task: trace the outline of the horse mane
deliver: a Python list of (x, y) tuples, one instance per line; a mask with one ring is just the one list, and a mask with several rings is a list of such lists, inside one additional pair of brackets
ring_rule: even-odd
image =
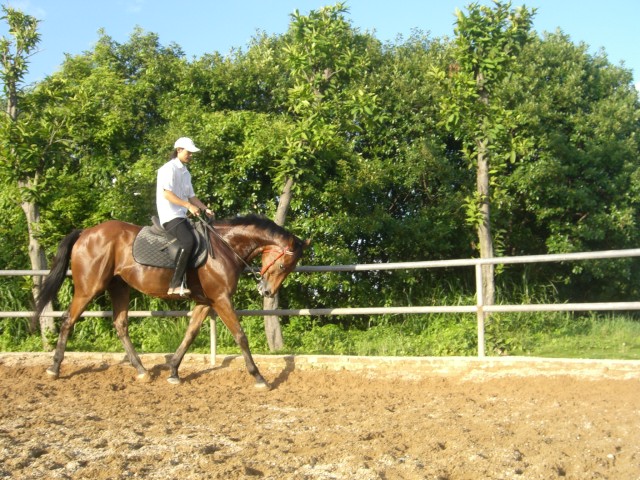
[(282, 227), (277, 224), (272, 220), (264, 216), (255, 214), (248, 214), (248, 215), (236, 217), (219, 221), (219, 223), (234, 226), (253, 226), (259, 229), (264, 230), (272, 236), (282, 236), (286, 238), (295, 236)]

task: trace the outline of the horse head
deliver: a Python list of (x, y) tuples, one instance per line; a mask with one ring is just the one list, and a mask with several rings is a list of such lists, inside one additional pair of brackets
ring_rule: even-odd
[(258, 291), (263, 297), (273, 297), (276, 293), (289, 273), (293, 270), (301, 257), (310, 244), (310, 240), (302, 240), (268, 218), (253, 214), (220, 221), (215, 223), (215, 230), (210, 228), (213, 235), (219, 238), (240, 261), (239, 268), (243, 263), (246, 267), (251, 268), (249, 264), (255, 257), (262, 256), (261, 267), (259, 276)]
[(262, 264), (260, 274), (261, 278), (258, 284), (258, 290), (261, 295), (265, 297), (273, 297), (277, 292), (284, 280), (295, 267), (299, 260), (302, 256), (304, 251), (310, 244), (310, 240), (302, 240), (292, 234), (286, 245), (268, 245), (262, 249)]

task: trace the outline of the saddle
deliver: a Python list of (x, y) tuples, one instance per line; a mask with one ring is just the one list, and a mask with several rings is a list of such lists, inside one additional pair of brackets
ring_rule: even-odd
[[(133, 256), (135, 261), (143, 265), (164, 268), (175, 269), (175, 260), (180, 247), (176, 239), (167, 232), (161, 225), (157, 216), (152, 216), (152, 225), (143, 227), (136, 237), (133, 244)], [(204, 264), (209, 254), (213, 257), (213, 253), (205, 225), (201, 223), (194, 224), (195, 242), (188, 266), (190, 268), (196, 268)]]

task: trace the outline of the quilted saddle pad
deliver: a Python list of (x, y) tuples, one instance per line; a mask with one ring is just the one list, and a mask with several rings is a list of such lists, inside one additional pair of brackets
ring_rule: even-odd
[[(143, 265), (164, 268), (175, 268), (175, 260), (180, 247), (176, 240), (168, 235), (163, 229), (159, 229), (154, 221), (154, 226), (144, 226), (136, 237), (133, 244), (133, 256), (135, 261)], [(191, 257), (189, 263), (189, 267), (196, 268), (203, 264), (206, 260), (208, 253), (205, 237), (204, 226), (196, 225), (195, 231), (196, 243)]]

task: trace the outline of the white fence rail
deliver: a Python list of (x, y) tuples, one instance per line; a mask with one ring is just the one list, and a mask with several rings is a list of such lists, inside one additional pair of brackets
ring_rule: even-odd
[[(476, 305), (438, 306), (325, 308), (258, 310), (237, 310), (239, 316), (261, 316), (266, 315), (289, 316), (372, 315), (387, 314), (473, 313), (477, 314), (478, 356), (485, 357), (484, 321), (487, 313), (512, 312), (567, 311), (625, 311), (640, 310), (640, 301), (587, 303), (499, 305), (483, 305), (481, 266), (491, 264), (517, 264), (572, 261), (640, 257), (640, 249), (627, 249), (594, 252), (508, 257), (498, 257), (486, 259), (471, 259), (386, 263), (328, 266), (301, 266), (296, 268), (295, 272), (351, 272), (381, 270), (399, 270), (456, 267), (474, 267), (476, 275)], [(129, 311), (129, 317), (148, 317), (189, 316), (191, 311)], [(28, 276), (47, 275), (49, 270), (0, 270), (0, 276)], [(0, 312), (0, 318), (30, 317), (34, 312), (22, 311)], [(112, 317), (112, 311), (85, 311), (82, 317)], [(215, 357), (215, 322), (212, 318), (211, 353)], [(62, 317), (66, 312), (56, 311), (45, 313), (50, 317)]]

